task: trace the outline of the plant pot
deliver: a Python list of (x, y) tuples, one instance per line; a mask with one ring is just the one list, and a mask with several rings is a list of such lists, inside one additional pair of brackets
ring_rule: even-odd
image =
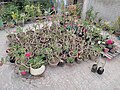
[(8, 60), (12, 63), (15, 63), (15, 57), (10, 57), (10, 60)]
[(63, 67), (65, 64), (66, 63), (62, 60), (60, 60), (60, 63), (59, 61), (58, 66)]
[(109, 52), (113, 54), (116, 53), (116, 49), (114, 48), (109, 51)]
[(120, 36), (120, 31), (116, 32), (115, 33), (116, 36)]
[(99, 75), (103, 74), (104, 70), (104, 68), (103, 67), (99, 67), (97, 71), (97, 72)]
[(36, 69), (35, 69), (31, 67), (30, 68), (30, 74), (36, 76), (36, 75), (40, 75), (44, 73), (45, 69), (45, 65), (42, 65), (40, 68)]
[(99, 58), (93, 55), (90, 55), (90, 59), (94, 61), (96, 61), (96, 59)]
[(107, 44), (107, 48), (110, 50), (113, 49), (113, 45), (109, 44), (108, 46)]
[(56, 67), (58, 65), (59, 61), (60, 60), (55, 60), (54, 62), (50, 60), (48, 60), (49, 65), (52, 67)]
[(79, 64), (80, 64), (82, 60), (76, 57), (75, 60), (76, 63)]
[(93, 64), (91, 71), (95, 73), (96, 71), (97, 73), (97, 64)]
[(69, 66), (73, 66), (74, 64), (74, 62), (70, 63), (71, 62), (67, 62), (68, 67)]

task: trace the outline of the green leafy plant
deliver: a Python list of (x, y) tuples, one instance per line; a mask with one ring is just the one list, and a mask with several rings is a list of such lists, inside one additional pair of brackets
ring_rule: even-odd
[(74, 61), (74, 59), (70, 57), (68, 57), (67, 60), (68, 63), (73, 63)]
[(32, 68), (36, 69), (41, 67), (41, 66), (45, 64), (45, 62), (43, 58), (46, 56), (43, 54), (41, 55), (36, 57), (29, 60), (29, 62)]

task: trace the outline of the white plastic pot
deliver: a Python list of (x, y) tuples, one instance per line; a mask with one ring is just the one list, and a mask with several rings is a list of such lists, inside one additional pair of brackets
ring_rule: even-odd
[(45, 69), (45, 65), (42, 65), (41, 67), (37, 69), (32, 69), (34, 68), (30, 67), (30, 71), (31, 75), (35, 75), (33, 76), (38, 75), (42, 75), (40, 74), (44, 73)]

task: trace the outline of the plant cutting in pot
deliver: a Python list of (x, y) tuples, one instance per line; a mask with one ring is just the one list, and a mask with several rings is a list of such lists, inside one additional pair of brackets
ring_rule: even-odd
[(63, 67), (65, 65), (65, 61), (61, 59), (58, 64), (58, 66)]
[(20, 66), (19, 67), (19, 72), (21, 76), (26, 77), (29, 75), (29, 68), (28, 68), (23, 65), (22, 65)]
[(75, 61), (78, 65), (79, 64), (82, 62), (83, 56), (81, 51), (80, 50), (77, 54), (77, 58), (76, 56)]
[(53, 55), (49, 56), (48, 54), (48, 60), (49, 58), (48, 62), (50, 66), (55, 67), (58, 65), (59, 61), (59, 59), (55, 56), (57, 55)]
[(36, 57), (29, 60), (30, 66), (30, 71), (31, 75), (35, 75), (34, 76), (43, 74), (45, 70), (45, 63), (43, 59), (44, 58), (44, 54), (41, 55)]
[(67, 60), (67, 65), (72, 66), (74, 62), (74, 59), (72, 57), (68, 57)]

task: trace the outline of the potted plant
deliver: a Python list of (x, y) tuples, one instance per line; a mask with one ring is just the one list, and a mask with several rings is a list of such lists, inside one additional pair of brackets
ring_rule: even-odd
[(20, 67), (19, 65), (19, 72), (21, 76), (26, 77), (29, 75), (29, 67), (28, 69), (25, 65), (21, 65)]
[(74, 59), (72, 57), (68, 57), (67, 60), (67, 65), (72, 66), (74, 62)]
[(58, 64), (58, 66), (63, 67), (65, 65), (65, 61), (64, 60), (60, 60)]
[(59, 61), (59, 59), (55, 56), (57, 55), (51, 55), (51, 58), (49, 55), (48, 58), (49, 59), (48, 62), (51, 67), (56, 67), (58, 65)]
[(40, 55), (42, 56), (38, 56), (29, 60), (30, 66), (30, 71), (31, 75), (35, 75), (34, 76), (43, 74), (45, 70), (45, 61), (43, 60), (44, 56), (44, 54)]

